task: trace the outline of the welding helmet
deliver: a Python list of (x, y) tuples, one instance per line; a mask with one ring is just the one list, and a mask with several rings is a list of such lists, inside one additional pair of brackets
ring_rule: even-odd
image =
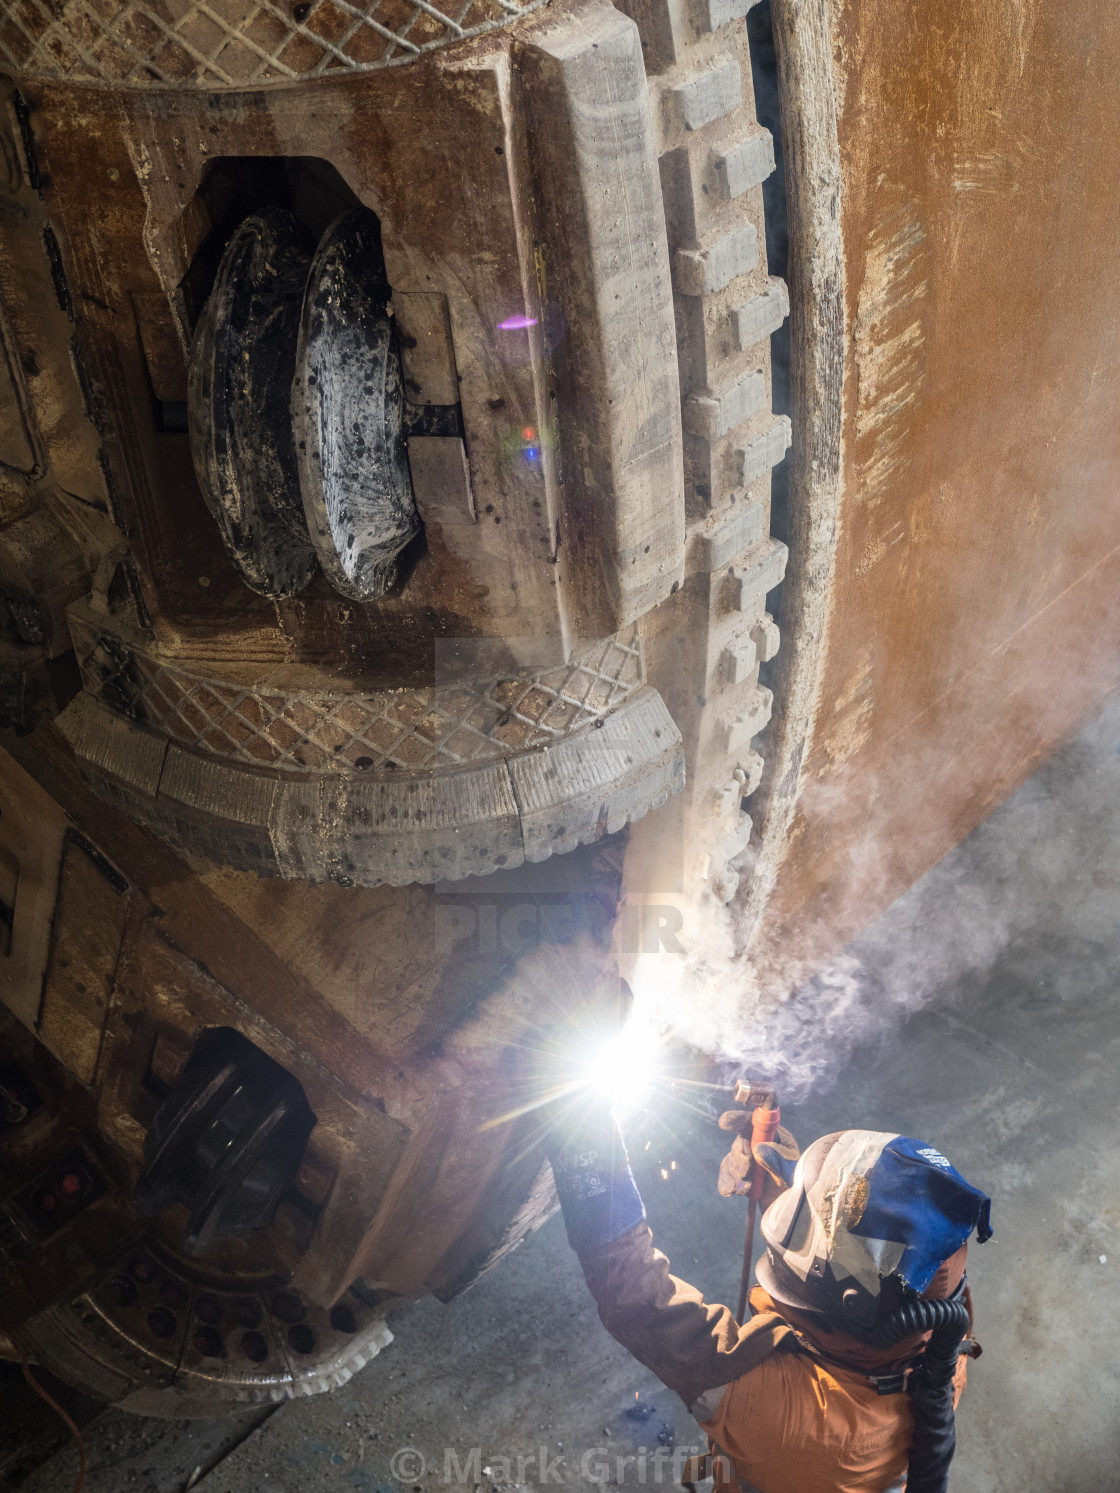
[(989, 1198), (970, 1184), (935, 1147), (914, 1138), (880, 1132), (849, 1130), (824, 1136), (809, 1146), (796, 1165), (792, 1185), (767, 1208), (760, 1228), (768, 1250), (756, 1267), (759, 1281), (776, 1302), (824, 1313), (834, 1324), (858, 1336), (869, 1336), (905, 1299), (914, 1300), (927, 1290), (940, 1268), (976, 1232), (981, 1243), (991, 1236)]

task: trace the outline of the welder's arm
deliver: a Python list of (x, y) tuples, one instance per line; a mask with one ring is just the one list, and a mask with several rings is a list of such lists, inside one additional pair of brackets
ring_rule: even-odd
[(611, 1115), (602, 1111), (584, 1116), (575, 1133), (551, 1136), (549, 1151), (570, 1243), (576, 1250), (605, 1328), (690, 1406), (706, 1391), (726, 1384), (758, 1364), (790, 1330), (777, 1316), (760, 1315), (741, 1327), (726, 1307), (707, 1303), (698, 1290), (670, 1274), (668, 1258), (654, 1247), (641, 1199), (629, 1167), (622, 1138)]

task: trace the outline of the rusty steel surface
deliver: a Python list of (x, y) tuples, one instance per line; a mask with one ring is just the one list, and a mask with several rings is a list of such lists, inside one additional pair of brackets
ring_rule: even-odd
[(863, 1), (775, 0), (790, 210), (795, 432), (791, 501), (791, 562), (781, 617), (788, 644), (776, 689), (779, 713), (770, 737), (768, 810), (746, 912), (747, 956), (780, 984), (837, 949), (960, 839), (1038, 764), (1120, 679), (1120, 433), (1115, 420), (1120, 279), (1114, 250), (1120, 166), (1111, 145), (1120, 127), (1120, 17), (1109, 3), (894, 6)]

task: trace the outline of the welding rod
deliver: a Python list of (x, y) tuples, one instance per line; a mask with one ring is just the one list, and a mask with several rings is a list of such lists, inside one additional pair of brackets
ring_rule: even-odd
[(776, 1090), (758, 1084), (740, 1083), (736, 1089), (736, 1098), (746, 1105), (752, 1097), (757, 1100), (752, 1116), (751, 1151), (753, 1163), (740, 1289), (736, 1319), (741, 1325), (744, 1319), (753, 1261), (753, 1247), (759, 1200), (763, 1194), (765, 1170), (754, 1156), (754, 1145), (772, 1140), (780, 1122), (780, 1111)]
[(742, 1326), (745, 1311), (753, 1260), (753, 1247), (757, 1210), (757, 1199), (750, 1197), (744, 1247), (744, 1252), (736, 1319)]

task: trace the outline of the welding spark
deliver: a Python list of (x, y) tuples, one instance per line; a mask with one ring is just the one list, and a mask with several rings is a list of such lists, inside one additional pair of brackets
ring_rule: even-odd
[(523, 315), (516, 315), (498, 323), (498, 330), (524, 330), (537, 324), (537, 318)]

